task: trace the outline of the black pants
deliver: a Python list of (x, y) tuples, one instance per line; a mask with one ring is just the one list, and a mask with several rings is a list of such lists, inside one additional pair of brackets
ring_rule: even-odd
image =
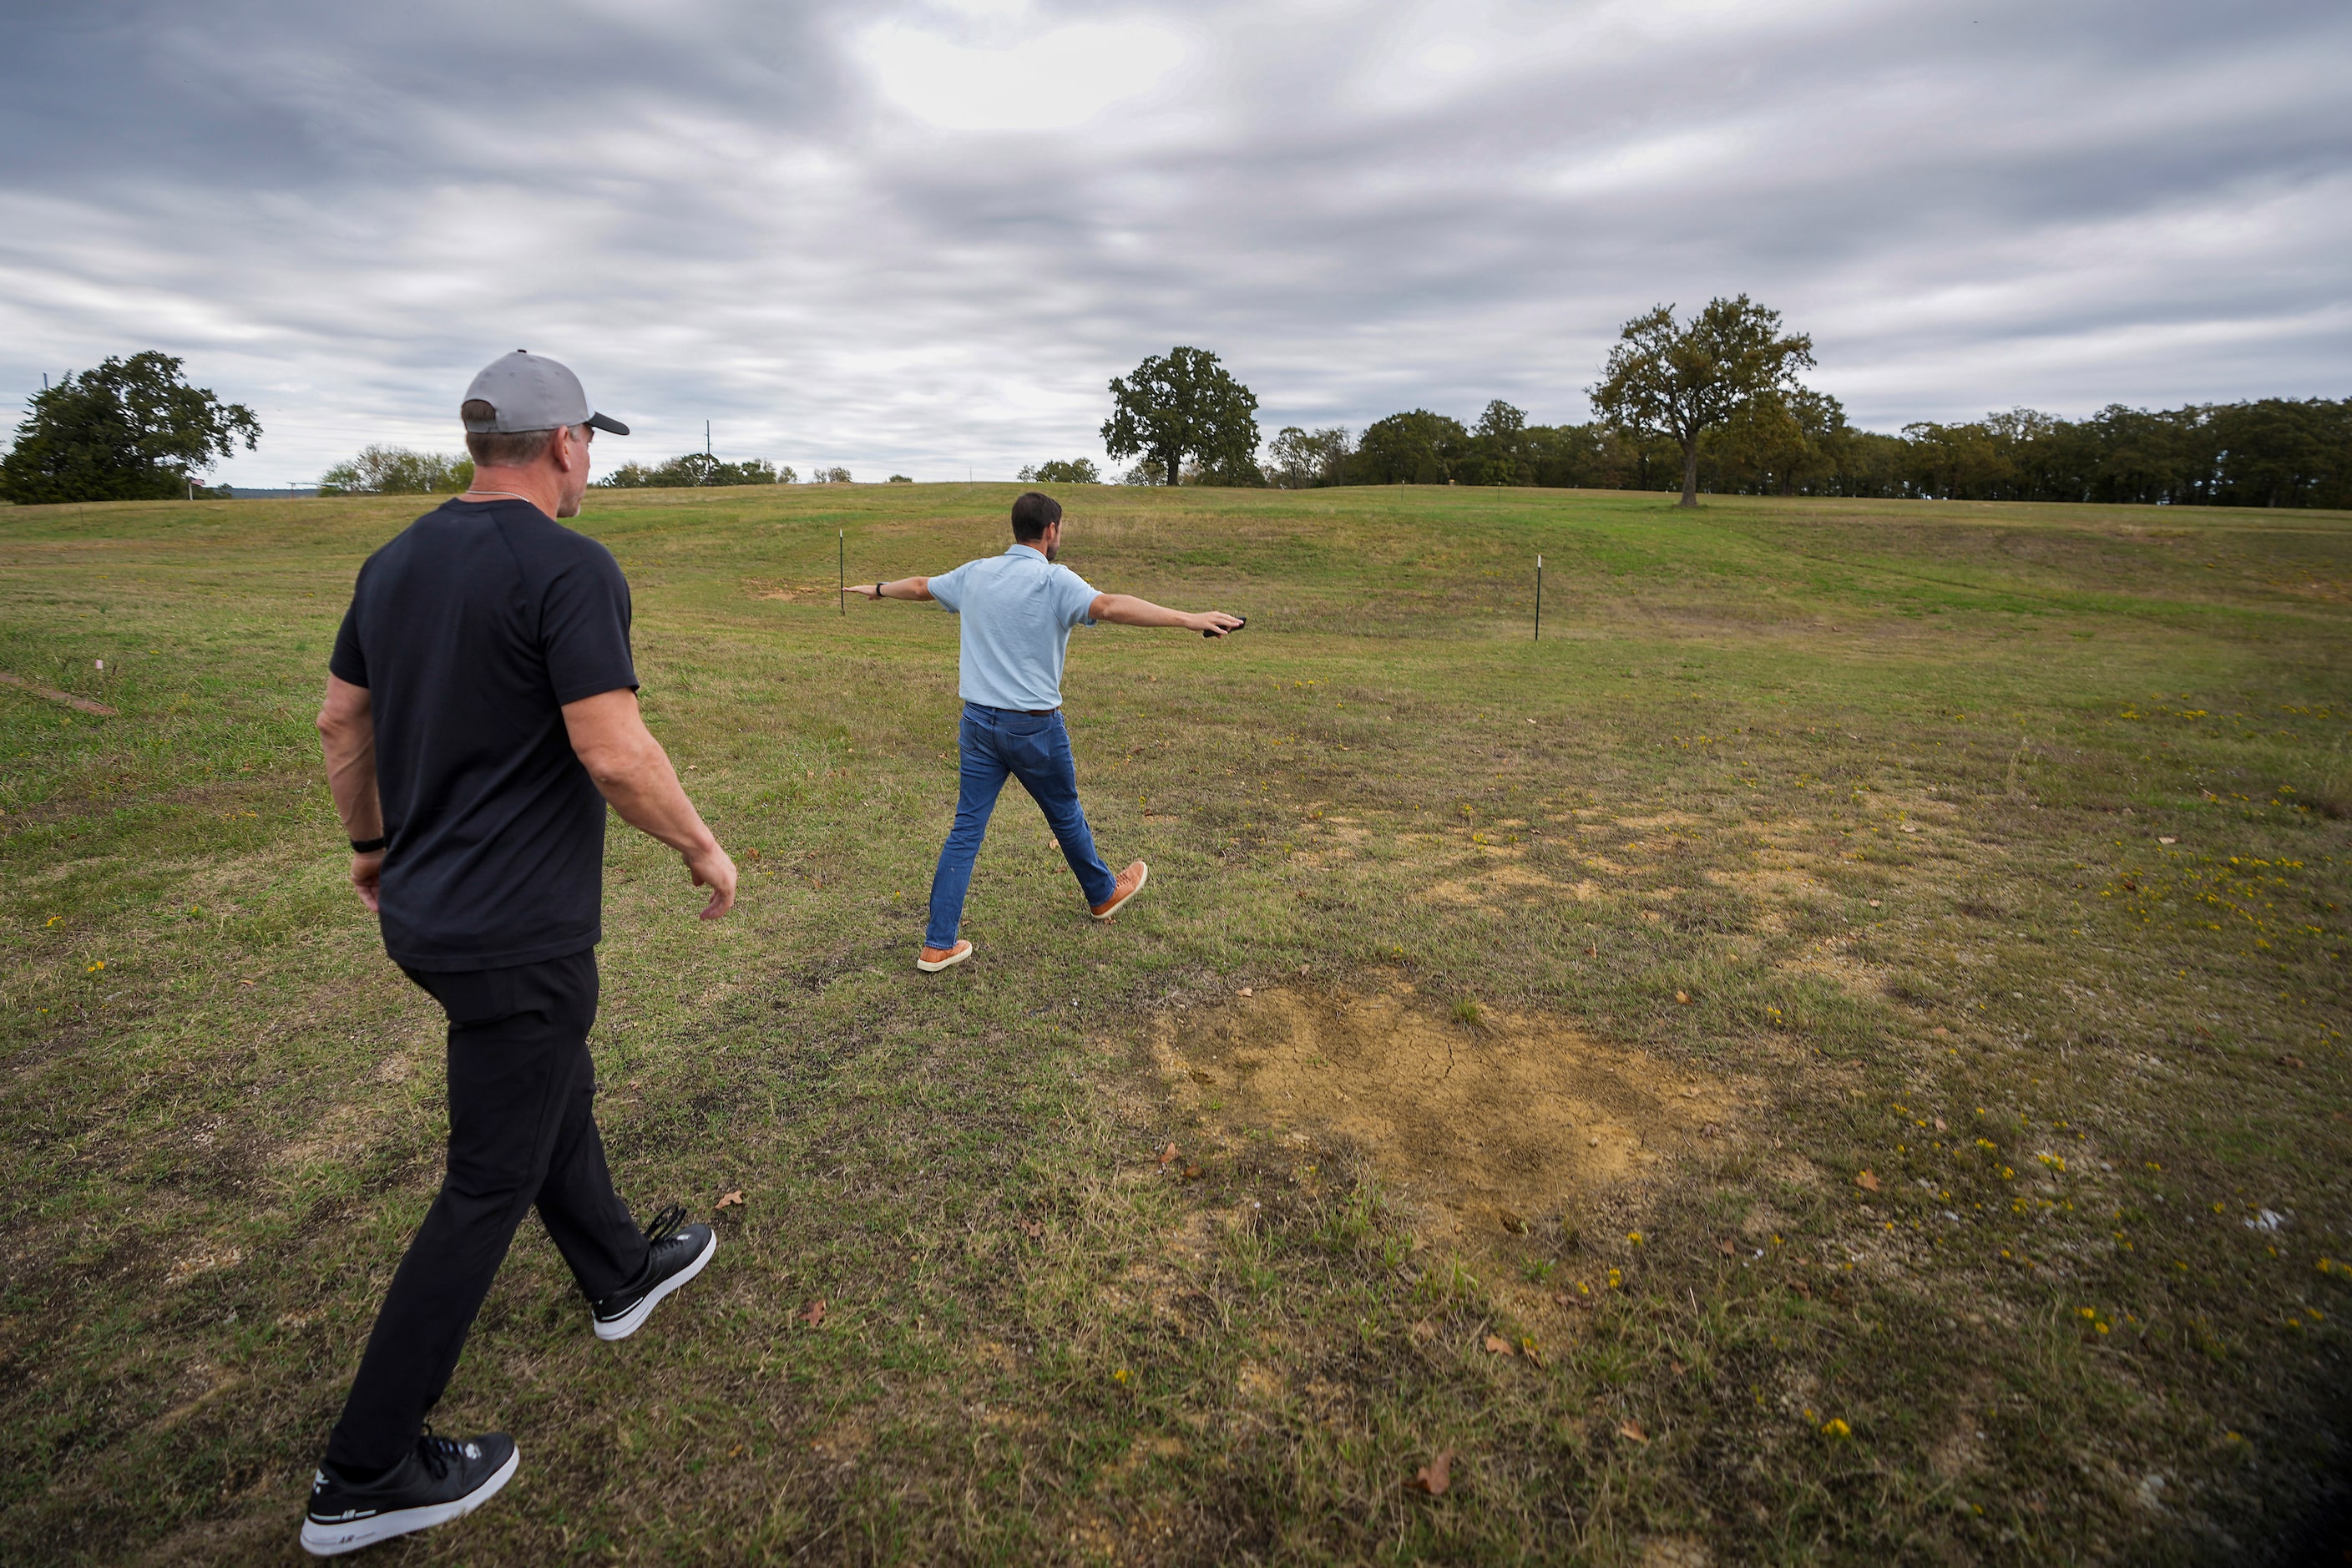
[(445, 1182), (392, 1282), (325, 1458), (340, 1469), (367, 1473), (396, 1464), (408, 1453), (452, 1373), (467, 1335), (524, 1214), (533, 1206), (590, 1300), (613, 1294), (639, 1278), (648, 1245), (613, 1188), (593, 1113), (593, 1069), (585, 1042), (599, 996), (594, 954), (593, 951), (518, 968), (467, 973), (408, 973), (446, 1012), (450, 1126)]

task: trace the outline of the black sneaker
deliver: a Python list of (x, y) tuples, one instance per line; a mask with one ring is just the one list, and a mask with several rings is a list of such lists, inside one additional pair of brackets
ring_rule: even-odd
[(512, 1438), (499, 1433), (462, 1441), (435, 1436), (427, 1431), (406, 1459), (375, 1480), (363, 1486), (345, 1481), (322, 1465), (317, 1472), (299, 1544), (313, 1556), (340, 1554), (463, 1517), (499, 1491), (514, 1475), (520, 1458)]
[(680, 1225), (686, 1211), (675, 1205), (660, 1213), (646, 1230), (650, 1245), (646, 1264), (638, 1280), (615, 1294), (593, 1303), (594, 1333), (600, 1340), (621, 1341), (636, 1331), (658, 1302), (696, 1277), (716, 1251), (716, 1236), (709, 1225)]

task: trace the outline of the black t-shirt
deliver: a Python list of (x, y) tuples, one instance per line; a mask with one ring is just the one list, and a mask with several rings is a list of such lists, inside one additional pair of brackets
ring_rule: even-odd
[(570, 744), (561, 705), (636, 684), (630, 650), (631, 595), (616, 561), (602, 544), (551, 521), (528, 501), (449, 502), (418, 520), (364, 563), (329, 665), (335, 677), (371, 691), (379, 790), (389, 842), (381, 879), (381, 927), (388, 954), (404, 967), (426, 971), (473, 971), (536, 963), (587, 950), (600, 941), (604, 803)]

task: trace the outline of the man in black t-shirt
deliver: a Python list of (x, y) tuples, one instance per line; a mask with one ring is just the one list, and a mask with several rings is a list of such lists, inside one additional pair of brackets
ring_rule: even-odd
[(519, 1456), (503, 1433), (460, 1441), (421, 1435), (517, 1226), (534, 1205), (589, 1301), (599, 1338), (625, 1339), (711, 1258), (716, 1237), (673, 1207), (641, 1232), (612, 1186), (593, 1112), (593, 1072), (585, 1040), (596, 1009), (605, 807), (681, 853), (695, 883), (711, 889), (702, 919), (719, 919), (732, 906), (737, 874), (638, 715), (626, 580), (604, 546), (555, 521), (579, 513), (593, 430), (627, 431), (592, 408), (575, 376), (559, 363), (519, 351), (481, 372), (461, 409), (477, 470), (472, 489), (419, 519), (363, 564), (332, 653), (320, 726), (336, 805), (352, 843), (352, 882), (380, 921), (387, 952), (448, 1015), (449, 1128), (446, 1181), (392, 1282), (315, 1482), (301, 1543), (315, 1554), (335, 1554), (462, 1516), (506, 1484)]

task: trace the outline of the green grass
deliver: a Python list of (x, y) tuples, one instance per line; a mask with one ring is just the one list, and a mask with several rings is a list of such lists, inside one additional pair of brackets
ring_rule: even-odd
[[(953, 621), (929, 609), (834, 605), (835, 530), (859, 578), (938, 569), (1001, 547), (1010, 486), (599, 493), (583, 522), (629, 571), (647, 717), (746, 874), (737, 913), (707, 927), (673, 858), (618, 829), (609, 849), (600, 1114), (623, 1191), (640, 1210), (735, 1192), (714, 1269), (624, 1347), (597, 1344), (551, 1247), (527, 1226), (477, 1328), (437, 1424), (518, 1434), (520, 1478), (472, 1520), (379, 1553), (385, 1561), (1621, 1562), (1989, 1562), (2299, 1560), (2342, 1519), (2352, 1123), (2345, 1050), (2352, 521), (2340, 514), (1717, 500), (1692, 517), (1649, 495), (1443, 489), (1074, 492), (1066, 559), (1098, 585), (1251, 617), (1239, 638), (1081, 631), (1066, 687), (1085, 798), (1108, 857), (1153, 862), (1148, 892), (1097, 929), (1017, 793), (1001, 809), (969, 906), (977, 958), (939, 978), (912, 972), (929, 869), (953, 805)], [(0, 1157), (11, 1230), (0, 1315), (0, 1559), (29, 1562), (291, 1560), (299, 1503), (383, 1289), (438, 1178), (438, 1014), (389, 964), (350, 893), (310, 724), (352, 570), (415, 507), (352, 500), (0, 510), (0, 668), (111, 704), (100, 719), (0, 686)], [(1265, 1005), (1318, 1019), (1381, 998), (1470, 1053), (1573, 1037), (1628, 1073), (1714, 1085), (1723, 1125), (1621, 1184), (1559, 1173), (1556, 1201), (1512, 1230), (1431, 1199), (1429, 1149), (1347, 1133), (1311, 1105), (1286, 1140), (1249, 1074)], [(1402, 1486), (1439, 1448), (1456, 1452), (1445, 1496)], [(1532, 556), (1547, 558), (1544, 640), (1528, 638)], [(1209, 1088), (1164, 1067), (1241, 1050)]]

